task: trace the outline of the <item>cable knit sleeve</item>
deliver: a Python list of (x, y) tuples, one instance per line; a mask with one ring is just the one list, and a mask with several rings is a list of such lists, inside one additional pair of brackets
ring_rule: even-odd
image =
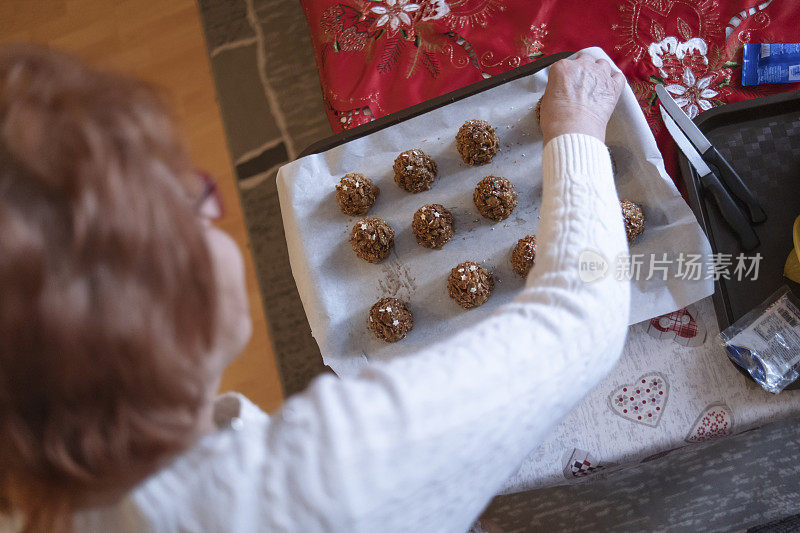
[[(330, 376), (318, 378), (306, 392), (290, 399), (269, 424), (264, 474), (272, 528), (300, 531), (330, 530), (353, 531), (465, 531), (502, 484), (554, 426), (613, 367), (623, 347), (629, 310), (629, 285), (614, 278), (614, 258), (628, 249), (606, 145), (591, 136), (572, 134), (557, 137), (546, 145), (543, 156), (543, 197), (535, 267), (519, 297), (476, 326), (415, 355), (370, 367), (355, 378), (340, 380)], [(609, 271), (604, 278), (587, 284), (579, 278), (579, 257), (584, 250), (596, 251), (608, 261)]]

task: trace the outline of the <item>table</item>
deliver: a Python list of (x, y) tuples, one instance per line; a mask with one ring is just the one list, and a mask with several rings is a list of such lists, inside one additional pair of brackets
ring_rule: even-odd
[(800, 412), (800, 392), (787, 390), (776, 396), (768, 393), (738, 371), (728, 359), (717, 337), (719, 332), (711, 298), (706, 298), (682, 310), (631, 326), (622, 356), (614, 369), (523, 463), (518, 472), (507, 481), (503, 494), (545, 487), (575, 483), (612, 473), (629, 466), (658, 459), (679, 448), (698, 445), (753, 429), (772, 421), (796, 417)]
[[(728, 359), (717, 338), (719, 332), (711, 298), (706, 298), (684, 309), (631, 326), (625, 348), (617, 366), (554, 431), (548, 440), (530, 454), (517, 473), (508, 480), (502, 493), (514, 493), (538, 488), (575, 483), (606, 475), (623, 468), (662, 457), (679, 448), (708, 442), (755, 428), (775, 420), (791, 418), (800, 413), (800, 399), (794, 391), (785, 391), (777, 396), (771, 395), (740, 373)], [(556, 55), (502, 74), (446, 96), (437, 98), (339, 134), (309, 147), (303, 154), (320, 152), (474, 93), (537, 70), (556, 60)]]
[[(385, 58), (379, 53), (367, 56), (368, 47), (349, 37), (373, 31), (371, 11), (360, 14), (332, 0), (304, 0), (330, 117), (336, 131), (374, 123), (369, 121), (487, 77), (495, 78), (510, 68), (558, 52), (601, 44), (626, 74), (653, 129), (671, 175), (677, 176), (672, 140), (665, 133), (652, 98), (656, 83), (693, 87), (700, 83), (713, 89), (695, 101), (689, 98), (683, 108), (693, 116), (715, 105), (797, 88), (793, 85), (759, 87), (754, 91), (739, 86), (742, 42), (791, 42), (790, 21), (796, 18), (796, 4), (731, 0), (719, 2), (658, 2), (635, 0), (588, 5), (584, 2), (545, 2), (448, 3), (449, 12), (421, 13), (412, 17), (399, 36), (387, 31), (378, 35), (377, 51), (404, 46), (427, 23), (437, 30), (422, 37), (440, 34), (455, 41), (430, 49), (443, 69), (442, 74), (399, 68), (413, 62), (401, 54), (392, 69), (383, 68), (381, 76), (368, 76)], [(716, 338), (718, 329), (710, 298), (666, 317), (660, 332), (658, 319), (633, 326), (619, 364), (556, 429), (548, 441), (534, 451), (506, 485), (506, 492), (577, 482), (662, 456), (677, 448), (707, 442), (798, 414), (800, 399), (793, 390), (773, 396), (739, 373), (728, 360)], [(480, 17), (462, 21), (460, 10), (480, 4)], [(657, 397), (647, 397), (647, 385), (654, 380)], [(413, 58), (419, 47), (410, 46), (402, 51)], [(518, 42), (529, 48), (523, 52), (514, 48)], [(361, 79), (374, 83), (347, 84)], [(390, 92), (391, 86), (402, 89), (401, 93)], [(676, 337), (675, 328), (685, 335)], [(336, 53), (326, 53), (332, 45)]]

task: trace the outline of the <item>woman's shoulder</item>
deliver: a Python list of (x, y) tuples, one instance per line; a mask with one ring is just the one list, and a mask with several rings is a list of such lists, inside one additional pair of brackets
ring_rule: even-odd
[[(230, 392), (220, 395), (214, 402), (213, 419), (216, 430), (200, 438), (193, 446), (180, 455), (169, 465), (153, 476), (153, 481), (157, 480), (161, 474), (194, 478), (208, 472), (218, 476), (228, 470), (237, 476), (253, 472), (253, 468), (264, 455), (266, 432), (270, 422), (270, 417), (246, 397), (239, 393)], [(243, 457), (247, 461), (247, 465), (242, 464)]]
[(219, 430), (223, 430), (227, 428), (241, 428), (245, 424), (262, 424), (267, 423), (269, 418), (267, 414), (245, 396), (237, 392), (226, 392), (217, 397), (214, 403), (214, 409), (213, 414), (214, 422)]
[(191, 524), (203, 524), (202, 530), (210, 524), (220, 526), (235, 508), (245, 513), (250, 512), (240, 508), (242, 502), (249, 501), (260, 490), (266, 453), (266, 433), (270, 417), (243, 395), (236, 393), (225, 393), (215, 401), (213, 417), (217, 430), (200, 438), (194, 445), (137, 486), (118, 503), (109, 507), (89, 509), (75, 515), (76, 530), (99, 531), (113, 525), (116, 531), (127, 531), (123, 526), (137, 524), (131, 531), (139, 529), (158, 530), (162, 524), (184, 524), (188, 530), (192, 530)]

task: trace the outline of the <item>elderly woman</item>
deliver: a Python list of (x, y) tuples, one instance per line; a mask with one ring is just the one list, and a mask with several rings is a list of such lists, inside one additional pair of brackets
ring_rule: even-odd
[(445, 531), (462, 532), (472, 523), (504, 481), (551, 429), (615, 364), (624, 342), (629, 305), (629, 285), (610, 276), (587, 284), (579, 280), (579, 253), (590, 249), (612, 259), (627, 248), (604, 134), (625, 79), (607, 63), (583, 56), (553, 64), (541, 109), (544, 184), (536, 266), (516, 299), (477, 325), (407, 358), (370, 366), (352, 380), (323, 376), (270, 417), (239, 394), (216, 396), (221, 373), (242, 348), (250, 333), (240, 253), (229, 237), (206, 221), (209, 188), (194, 172), (161, 100), (142, 85), (115, 75), (97, 72), (71, 58), (48, 50), (15, 46), (0, 53), (0, 497), (6, 525), (25, 530), (130, 531)]

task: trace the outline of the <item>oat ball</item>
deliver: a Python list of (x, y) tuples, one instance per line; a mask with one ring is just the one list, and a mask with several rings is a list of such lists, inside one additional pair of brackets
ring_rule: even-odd
[(362, 216), (368, 213), (380, 192), (379, 187), (373, 184), (372, 180), (359, 173), (347, 173), (339, 182), (336, 186), (336, 200), (342, 212), (347, 215), (354, 216)]
[(464, 162), (470, 165), (482, 165), (490, 162), (494, 156), (498, 153), (499, 143), (495, 130), (488, 122), (482, 120), (474, 119), (465, 122), (460, 128), (456, 136), (456, 147)]
[(474, 190), (473, 199), (475, 205), (481, 215), (494, 221), (500, 221), (507, 218), (513, 211), (517, 204), (517, 194), (513, 185), (510, 181), (503, 177), (491, 176), (487, 176), (480, 181)]
[(643, 209), (637, 204), (628, 200), (621, 200), (621, 208), (624, 221), (626, 235), (629, 243), (632, 243), (645, 229)]
[(454, 218), (449, 210), (440, 204), (429, 204), (423, 206), (416, 211), (413, 217), (412, 230), (419, 245), (428, 248), (441, 249), (451, 239), (455, 232), (454, 227)]
[(394, 232), (390, 225), (382, 219), (377, 217), (367, 217), (360, 220), (353, 226), (350, 236), (350, 241), (354, 251), (359, 258), (371, 263), (377, 263), (389, 256), (394, 245)]
[(453, 268), (448, 278), (448, 293), (461, 307), (468, 309), (482, 305), (489, 299), (494, 287), (494, 280), (492, 274), (477, 263), (470, 261), (465, 261)]
[(526, 278), (530, 270), (535, 263), (536, 245), (535, 235), (527, 235), (519, 240), (513, 249), (511, 256), (511, 263), (514, 270), (521, 277)]
[(398, 155), (394, 162), (393, 168), (394, 172), (394, 179), (398, 186), (409, 192), (416, 193), (430, 189), (431, 185), (435, 179), (437, 174), (437, 165), (430, 157), (421, 150), (417, 149), (413, 149), (402, 152)]
[(406, 303), (398, 299), (389, 297), (386, 297), (381, 299), (372, 306), (370, 310), (367, 323), (370, 330), (374, 333), (377, 338), (386, 342), (396, 342), (404, 338), (413, 327), (413, 315)]

